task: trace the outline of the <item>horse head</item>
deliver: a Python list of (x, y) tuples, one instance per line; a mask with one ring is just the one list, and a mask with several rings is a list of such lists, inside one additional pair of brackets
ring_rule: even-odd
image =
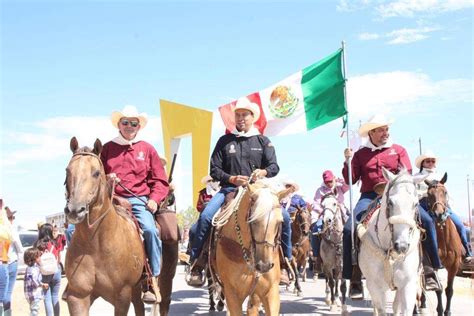
[(304, 236), (308, 236), (311, 231), (311, 217), (310, 213), (306, 207), (302, 208), (298, 208), (298, 209), (295, 216), (295, 221), (300, 230), (300, 234)]
[(105, 194), (106, 180), (104, 170), (99, 156), (102, 149), (102, 145), (99, 139), (95, 141), (93, 150), (87, 147), (80, 148), (77, 140), (74, 136), (70, 142), (70, 149), (74, 153), (66, 169), (66, 178), (65, 182), (66, 190), (66, 198), (67, 202), (64, 211), (67, 218), (70, 223), (75, 224), (81, 223), (85, 218), (89, 212), (90, 206), (98, 201), (100, 194)]
[(438, 218), (438, 220), (442, 220), (444, 216), (447, 209), (448, 197), (447, 190), (444, 184), (447, 182), (447, 173), (445, 173), (443, 177), (440, 181), (434, 180), (430, 181), (425, 179), (425, 183), (428, 185), (427, 196), (427, 202), (429, 211), (435, 213)]
[(382, 199), (382, 208), (385, 212), (392, 234), (392, 239), (393, 249), (399, 254), (404, 254), (409, 250), (411, 238), (417, 226), (415, 218), (416, 218), (418, 207), (418, 200), (416, 188), (416, 184), (424, 180), (427, 177), (423, 175), (414, 177), (404, 168), (396, 175), (384, 168), (382, 168), (383, 175), (388, 182), (385, 188)]
[(339, 203), (336, 197), (333, 193), (328, 193), (322, 197), (321, 202), (321, 207), (323, 211), (323, 223), (325, 228), (324, 230), (328, 229), (333, 230), (331, 229), (335, 229), (338, 231), (342, 232), (342, 226), (343, 226), (341, 210)]
[(275, 252), (279, 247), (280, 229), (283, 219), (281, 208), (278, 197), (269, 187), (264, 185), (258, 181), (254, 184), (249, 184), (248, 188), (251, 201), (251, 205), (248, 217), (248, 221), (250, 228), (255, 267), (257, 271), (264, 273), (269, 271), (274, 265), (274, 260), (278, 260), (278, 256), (275, 256)]

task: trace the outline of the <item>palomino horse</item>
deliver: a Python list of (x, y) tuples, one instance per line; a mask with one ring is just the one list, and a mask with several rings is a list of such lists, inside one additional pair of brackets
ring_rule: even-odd
[(306, 270), (307, 258), (311, 247), (309, 238), (310, 234), (311, 216), (309, 212), (306, 208), (298, 208), (295, 215), (292, 223), (291, 224), (292, 234), (291, 238), (292, 246), (292, 253), (295, 263), (294, 262), (295, 278), (295, 289), (299, 297), (302, 295), (301, 286), (300, 288), (298, 276), (301, 269), (301, 274), (303, 282), (307, 281), (306, 280)]
[(321, 205), (323, 212), (323, 229), (321, 233), (321, 246), (320, 255), (323, 263), (322, 267), (326, 280), (326, 295), (325, 302), (331, 308), (331, 312), (336, 310), (337, 306), (341, 306), (341, 302), (339, 298), (339, 288), (338, 290), (339, 281), (341, 281), (340, 289), (342, 296), (342, 313), (347, 313), (346, 298), (346, 283), (342, 276), (342, 244), (344, 220), (343, 217), (343, 211), (335, 195), (331, 193), (326, 195), (322, 198)]
[(368, 221), (366, 226), (362, 224), (358, 225), (357, 232), (361, 241), (359, 259), (360, 268), (366, 278), (367, 287), (370, 293), (375, 315), (386, 315), (386, 296), (389, 290), (396, 290), (393, 306), (394, 315), (411, 315), (415, 304), (420, 274), (419, 246), (420, 234), (416, 221), (418, 202), (415, 184), (427, 176), (413, 177), (404, 169), (396, 176), (383, 167), (382, 172), (388, 182), (384, 190), (381, 200), (381, 207)]
[[(76, 137), (72, 137), (70, 144), (73, 155), (67, 167), (66, 186), (66, 194), (67, 204), (65, 208), (65, 213), (70, 223), (76, 224), (76, 229), (66, 256), (66, 275), (68, 280), (67, 295), (68, 308), (71, 315), (88, 315), (90, 307), (96, 298), (101, 297), (113, 305), (115, 309), (115, 315), (126, 315), (131, 301), (134, 306), (136, 315), (144, 315), (144, 306), (141, 300), (141, 282), (145, 259), (145, 254), (141, 239), (133, 223), (128, 216), (115, 209), (111, 199), (111, 190), (107, 184), (103, 167), (99, 156), (102, 149), (102, 143), (97, 139), (92, 150), (86, 147), (80, 149)], [(169, 266), (173, 267), (173, 262), (167, 262), (173, 260), (176, 268), (177, 256), (167, 255), (173, 253), (173, 246), (163, 244), (164, 257), (162, 275), (168, 272)], [(163, 297), (161, 303), (166, 316), (168, 308), (165, 304), (169, 301), (172, 279), (160, 280), (160, 287)], [(153, 309), (154, 314), (159, 307), (156, 303)]]
[[(447, 197), (448, 197), (446, 188), (444, 185), (447, 180), (447, 174), (446, 172), (440, 181), (433, 180), (431, 181), (425, 180), (425, 183), (428, 185), (427, 200), (429, 211), (436, 214), (436, 228), (438, 244), (439, 254), (442, 263), (447, 270), (448, 274), (447, 284), (445, 292), (447, 300), (444, 315), (451, 315), (450, 307), (453, 294), (453, 285), (454, 279), (461, 265), (461, 261), (463, 248), (461, 241), (455, 226), (447, 213), (448, 208)], [(436, 292), (438, 301), (437, 310), (438, 316), (443, 314), (442, 289)]]
[(254, 184), (248, 184), (245, 188), (240, 187), (234, 200), (213, 219), (213, 224), (221, 228), (217, 231), (216, 262), (216, 272), (222, 284), (229, 315), (242, 315), (242, 304), (246, 297), (250, 296), (247, 315), (258, 315), (258, 309), (262, 302), (266, 315), (278, 315), (280, 307), (279, 284), (280, 273), (279, 254), (279, 249), (281, 225), (283, 220), (281, 207), (277, 195), (262, 181), (258, 181)]

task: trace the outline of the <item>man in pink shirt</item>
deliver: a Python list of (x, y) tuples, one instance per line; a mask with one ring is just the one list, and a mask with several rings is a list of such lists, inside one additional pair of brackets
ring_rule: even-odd
[(331, 193), (335, 196), (343, 210), (345, 214), (347, 210), (344, 204), (344, 193), (348, 191), (349, 187), (344, 181), (343, 179), (337, 179), (331, 170), (327, 170), (322, 173), (323, 182), (321, 186), (316, 190), (312, 206), (313, 206), (312, 217), (312, 234), (311, 243), (315, 265), (315, 273), (321, 273), (321, 265), (322, 263), (319, 255), (321, 240), (318, 235), (322, 230), (323, 225), (322, 216), (323, 208), (322, 210), (321, 204), (322, 198), (326, 195)]
[(147, 125), (147, 116), (144, 112), (139, 114), (135, 106), (125, 106), (124, 110), (113, 112), (111, 118), (112, 123), (119, 131), (119, 135), (111, 141), (105, 144), (101, 153), (101, 157), (108, 180), (121, 183), (115, 187), (115, 194), (128, 199), (132, 206), (132, 211), (140, 224), (145, 242), (145, 248), (153, 276), (153, 288), (154, 294), (150, 291), (145, 292), (142, 299), (147, 303), (153, 303), (162, 301), (158, 286), (158, 281), (161, 265), (162, 244), (154, 220), (154, 214), (158, 209), (158, 205), (168, 194), (169, 186), (164, 168), (157, 152), (151, 144), (136, 138), (139, 131)]
[[(382, 174), (382, 166), (396, 175), (402, 168), (406, 168), (411, 174), (412, 169), (408, 155), (406, 151), (402, 146), (392, 143), (389, 132), (389, 125), (392, 124), (381, 115), (375, 115), (367, 122), (361, 125), (359, 132), (360, 136), (367, 137), (367, 141), (353, 156), (351, 165), (352, 169), (352, 184), (361, 181), (361, 196), (354, 208), (354, 218), (358, 221), (371, 202), (376, 199), (377, 194), (374, 190), (374, 185), (386, 182)], [(351, 250), (352, 246), (351, 235), (351, 220), (350, 216), (344, 227), (343, 238), (343, 279), (351, 279), (350, 295), (352, 299), (363, 299), (362, 284), (360, 278), (359, 268), (354, 265), (354, 270), (358, 273), (352, 273), (353, 269), (351, 258)], [(346, 183), (349, 183), (347, 162), (352, 155), (351, 149), (347, 148), (344, 152), (345, 160), (342, 172)]]

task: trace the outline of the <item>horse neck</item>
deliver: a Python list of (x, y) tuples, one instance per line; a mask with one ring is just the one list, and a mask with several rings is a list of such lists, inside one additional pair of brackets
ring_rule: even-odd
[(368, 228), (368, 232), (374, 237), (374, 241), (376, 241), (376, 243), (380, 243), (382, 247), (387, 249), (391, 247), (392, 238), (392, 234), (389, 225), (387, 213), (388, 209), (387, 208), (386, 194), (385, 191), (381, 201), (381, 205), (379, 210), (373, 215)]
[[(251, 242), (251, 235), (250, 226), (248, 222), (248, 215), (251, 204), (250, 194), (247, 190), (243, 196), (241, 202), (237, 211), (237, 221), (240, 228), (242, 239), (244, 245), (249, 246)], [(236, 232), (235, 231), (235, 215), (232, 215), (232, 218), (228, 221), (231, 221), (234, 232), (236, 237), (238, 237)], [(238, 242), (238, 238), (236, 239)]]

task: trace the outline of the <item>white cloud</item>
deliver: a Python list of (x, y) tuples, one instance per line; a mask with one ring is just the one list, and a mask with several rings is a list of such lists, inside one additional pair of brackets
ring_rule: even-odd
[(379, 38), (380, 36), (379, 34), (375, 33), (369, 33), (365, 32), (358, 35), (359, 40), (375, 40)]
[(401, 0), (381, 4), (375, 8), (377, 12), (382, 18), (399, 17), (414, 17), (418, 14), (426, 14), (437, 15), (446, 12), (455, 11), (472, 7), (474, 3), (472, 0)]
[[(377, 111), (384, 113), (395, 112), (399, 115), (416, 112), (429, 111), (435, 106), (457, 104), (465, 102), (471, 102), (472, 98), (472, 89), (473, 81), (470, 79), (451, 79), (438, 81), (434, 81), (426, 74), (419, 72), (393, 71), (395, 72), (390, 72), (367, 74), (353, 77), (348, 79), (347, 94), (348, 106), (353, 118), (367, 118), (377, 107)], [(419, 106), (422, 104), (427, 106)]]
[(429, 38), (428, 33), (430, 33), (439, 30), (439, 28), (433, 27), (422, 27), (420, 28), (405, 28), (393, 31), (386, 34), (385, 37), (391, 39), (387, 43), (392, 45), (397, 44), (406, 44), (415, 42)]

